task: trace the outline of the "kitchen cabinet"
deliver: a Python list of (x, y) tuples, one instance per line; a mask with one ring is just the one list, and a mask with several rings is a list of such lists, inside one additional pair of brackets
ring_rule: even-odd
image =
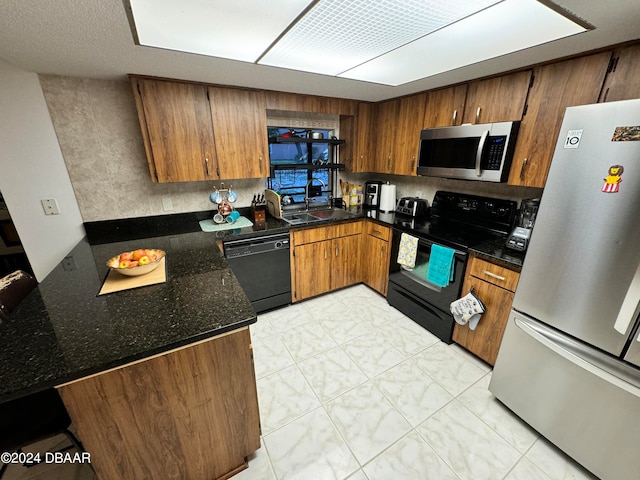
[(526, 112), (522, 119), (513, 158), (508, 183), (514, 185), (543, 188), (545, 184), (565, 110), (569, 106), (589, 104), (597, 102), (611, 56), (610, 52), (600, 53), (537, 67), (533, 71), (532, 84), (527, 102)]
[(273, 91), (266, 91), (266, 105), (269, 110), (293, 111), (309, 113), (315, 113), (341, 115), (355, 115), (358, 107), (358, 101), (350, 99), (345, 99), (293, 93)]
[(601, 95), (600, 102), (614, 101), (630, 99), (640, 98), (640, 45), (636, 45), (614, 51), (610, 67), (605, 80)]
[(217, 176), (223, 179), (258, 178), (268, 176), (268, 143), (265, 93), (261, 91), (214, 87), (208, 88), (217, 161)]
[(389, 268), (390, 258), (390, 245), (392, 229), (369, 220), (366, 220), (361, 250), (362, 281), (367, 285), (381, 294), (386, 296), (388, 285)]
[(245, 328), (90, 376), (59, 386), (58, 390), (87, 451), (91, 453), (92, 465), (98, 477), (105, 479), (128, 478), (185, 478), (198, 479), (227, 478), (247, 467), (246, 457), (260, 447), (260, 423), (255, 375), (249, 330)]
[(467, 90), (466, 101), (462, 123), (488, 123), (521, 120), (529, 87), (531, 75), (531, 69), (497, 77), (469, 82)]
[(156, 182), (173, 182), (218, 179), (212, 121), (206, 87), (202, 85), (146, 79), (131, 77), (132, 84), (148, 163), (152, 179)]
[(428, 92), (423, 122), (422, 129), (437, 127), (460, 125), (462, 122), (462, 118), (466, 99), (467, 83), (455, 86), (431, 91)]
[(265, 93), (260, 91), (205, 86), (197, 84), (131, 77), (146, 152), (152, 179), (157, 182), (172, 182), (267, 177), (268, 147)]
[(360, 282), (360, 266), (359, 249), (363, 225), (363, 221), (299, 230), (294, 230), (291, 234), (291, 263), (292, 301), (295, 302), (354, 284)]
[(374, 172), (401, 175), (416, 175), (416, 162), (418, 150), (420, 132), (422, 128), (427, 99), (427, 93), (419, 94), (379, 103), (376, 110), (377, 124), (375, 129), (376, 141)]
[(358, 106), (356, 115), (344, 115), (340, 117), (340, 135), (346, 141), (340, 152), (340, 162), (345, 164), (345, 168), (350, 172), (367, 172), (372, 170), (373, 160), (372, 124), (374, 109), (374, 104), (365, 102), (360, 102)]
[(454, 324), (453, 340), (491, 365), (495, 364), (499, 348), (509, 316), (515, 290), (520, 273), (486, 261), (471, 255), (466, 271), (461, 295), (465, 295), (473, 288), (474, 293), (485, 305), (485, 310), (475, 330), (471, 330), (468, 325)]

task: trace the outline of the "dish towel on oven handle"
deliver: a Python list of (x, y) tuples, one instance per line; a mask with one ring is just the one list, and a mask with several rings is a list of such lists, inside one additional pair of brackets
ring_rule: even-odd
[(407, 270), (414, 270), (418, 244), (418, 238), (402, 232), (399, 246), (397, 262), (402, 267)]
[(470, 330), (475, 330), (482, 315), (485, 311), (485, 307), (481, 300), (473, 293), (473, 286), (469, 293), (463, 297), (455, 301), (450, 304), (450, 310), (453, 315), (454, 319), (458, 324), (463, 325), (468, 323)]
[(454, 278), (454, 260), (455, 250), (448, 247), (442, 246), (434, 243), (432, 244), (427, 275), (427, 280), (440, 287), (446, 287)]

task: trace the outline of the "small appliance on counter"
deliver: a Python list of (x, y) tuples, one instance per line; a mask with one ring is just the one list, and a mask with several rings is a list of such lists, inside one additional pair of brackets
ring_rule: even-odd
[(540, 199), (523, 199), (520, 208), (515, 227), (507, 239), (506, 243), (506, 247), (517, 251), (525, 251), (529, 244), (530, 239), (540, 203)]
[(372, 181), (374, 180), (365, 182), (364, 203), (364, 207), (368, 209), (377, 209), (380, 205), (380, 195), (381, 191), (382, 181)]
[(390, 182), (386, 182), (386, 184), (382, 184), (380, 188), (380, 201), (378, 209), (382, 212), (386, 213), (390, 213), (395, 211), (396, 205), (396, 185), (390, 184)]
[(424, 199), (417, 197), (402, 197), (398, 202), (396, 209), (396, 213), (397, 213), (413, 217), (422, 217), (427, 216), (428, 212), (428, 201)]

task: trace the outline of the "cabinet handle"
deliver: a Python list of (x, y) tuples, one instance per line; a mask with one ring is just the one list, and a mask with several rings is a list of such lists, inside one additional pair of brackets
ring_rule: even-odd
[(416, 165), (415, 166), (416, 160), (415, 155), (413, 158), (412, 156), (411, 166), (411, 170), (415, 169)]
[(476, 124), (480, 122), (479, 121), (481, 111), (481, 107), (478, 107), (476, 112), (475, 121)]
[(324, 252), (324, 258), (327, 259), (327, 248), (325, 245)]
[(457, 109), (454, 109), (452, 117), (452, 125), (454, 126), (456, 125), (457, 117)]
[(388, 159), (387, 167), (389, 171), (391, 168), (391, 156), (389, 156)]
[(483, 273), (488, 276), (496, 279), (501, 281), (505, 281), (506, 279), (505, 277), (495, 274), (486, 270), (485, 269)]
[(338, 257), (339, 255), (339, 247), (337, 243), (335, 246), (335, 256)]
[(206, 175), (209, 176), (210, 176), (209, 164), (209, 160), (208, 157), (205, 157)]
[(526, 167), (528, 163), (528, 158), (525, 158), (521, 167), (520, 176), (520, 180), (524, 180), (524, 175)]
[(263, 172), (263, 158), (261, 155), (259, 158), (259, 170), (262, 175)]

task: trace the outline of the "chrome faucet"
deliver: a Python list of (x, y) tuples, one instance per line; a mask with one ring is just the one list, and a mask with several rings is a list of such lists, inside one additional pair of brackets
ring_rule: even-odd
[(313, 182), (315, 180), (319, 181), (322, 185), (323, 187), (327, 187), (324, 181), (318, 178), (312, 177), (307, 183), (305, 187), (305, 197), (304, 202), (305, 200), (305, 206), (308, 211), (309, 207), (309, 203), (310, 199), (309, 194), (309, 188), (310, 186)]

